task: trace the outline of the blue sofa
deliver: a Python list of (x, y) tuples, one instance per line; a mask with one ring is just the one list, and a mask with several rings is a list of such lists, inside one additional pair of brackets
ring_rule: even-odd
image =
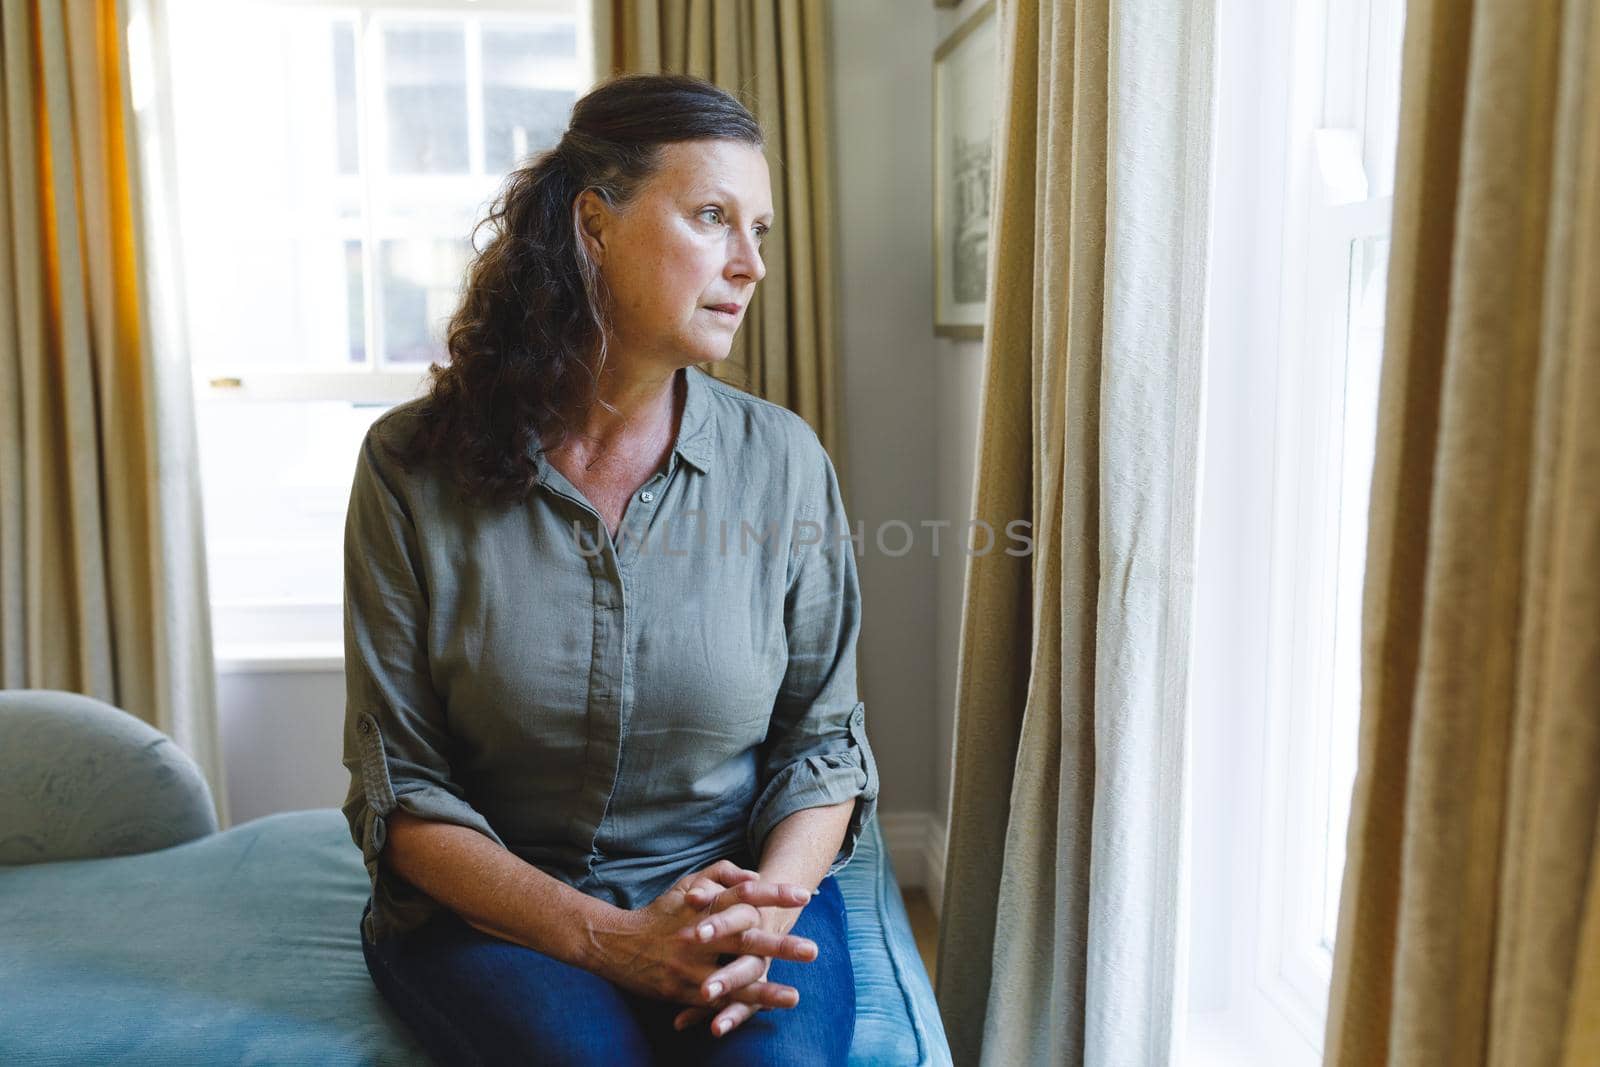
[[(328, 808), (271, 815), (218, 832), (208, 789), (193, 762), (164, 735), (122, 711), (82, 696), (39, 690), (0, 691), (0, 1036), (0, 1064), (424, 1064), (427, 1057), (372, 985), (363, 961), (357, 925), (370, 886), (341, 812)], [(857, 1023), (850, 1063), (894, 1067), (951, 1063), (950, 1051), (875, 820), (838, 878), (848, 910), (849, 938), (857, 979)]]

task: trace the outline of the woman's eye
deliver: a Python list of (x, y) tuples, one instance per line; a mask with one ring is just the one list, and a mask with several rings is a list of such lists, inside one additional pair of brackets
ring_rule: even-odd
[(721, 213), (720, 209), (712, 207), (714, 208), (706, 208), (701, 211), (701, 216), (710, 215), (716, 216), (715, 221), (721, 222)]
[(758, 242), (764, 239), (769, 231), (768, 227), (762, 226), (758, 226), (756, 229), (756, 234)]

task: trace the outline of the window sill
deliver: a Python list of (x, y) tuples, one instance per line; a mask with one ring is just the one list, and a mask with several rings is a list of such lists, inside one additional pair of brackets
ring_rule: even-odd
[(302, 643), (267, 643), (218, 645), (214, 653), (217, 674), (333, 673), (342, 673), (344, 664), (342, 645), (330, 642), (306, 642)]
[(1256, 1016), (1242, 1009), (1192, 1013), (1188, 1014), (1182, 1060), (1185, 1067), (1320, 1067), (1322, 1055), (1283, 1020), (1270, 1013), (1261, 1013), (1258, 1007)]

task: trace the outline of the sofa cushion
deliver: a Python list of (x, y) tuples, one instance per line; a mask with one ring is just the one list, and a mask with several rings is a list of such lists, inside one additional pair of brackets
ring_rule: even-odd
[[(427, 1057), (370, 982), (363, 960), (357, 924), (370, 886), (340, 811), (330, 808), (269, 816), (161, 851), (108, 859), (61, 862), (0, 869), (0, 987), (9, 991), (0, 1033), (0, 1063), (57, 1064), (421, 1064)], [(857, 971), (858, 1019), (851, 1064), (909, 1065), (950, 1062), (931, 993), (874, 819), (850, 864), (837, 875), (847, 908), (852, 959)]]
[(217, 831), (212, 796), (202, 774), (191, 758), (165, 735), (127, 712), (86, 696), (50, 690), (2, 690), (0, 698), (0, 866), (133, 854), (164, 849)]

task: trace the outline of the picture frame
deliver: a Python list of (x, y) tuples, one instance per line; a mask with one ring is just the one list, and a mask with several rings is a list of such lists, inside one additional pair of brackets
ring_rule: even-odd
[(998, 39), (996, 0), (988, 0), (941, 43), (934, 55), (932, 78), (934, 132), (933, 196), (934, 328), (936, 335), (959, 339), (981, 339), (986, 309), (991, 170), (994, 157)]

